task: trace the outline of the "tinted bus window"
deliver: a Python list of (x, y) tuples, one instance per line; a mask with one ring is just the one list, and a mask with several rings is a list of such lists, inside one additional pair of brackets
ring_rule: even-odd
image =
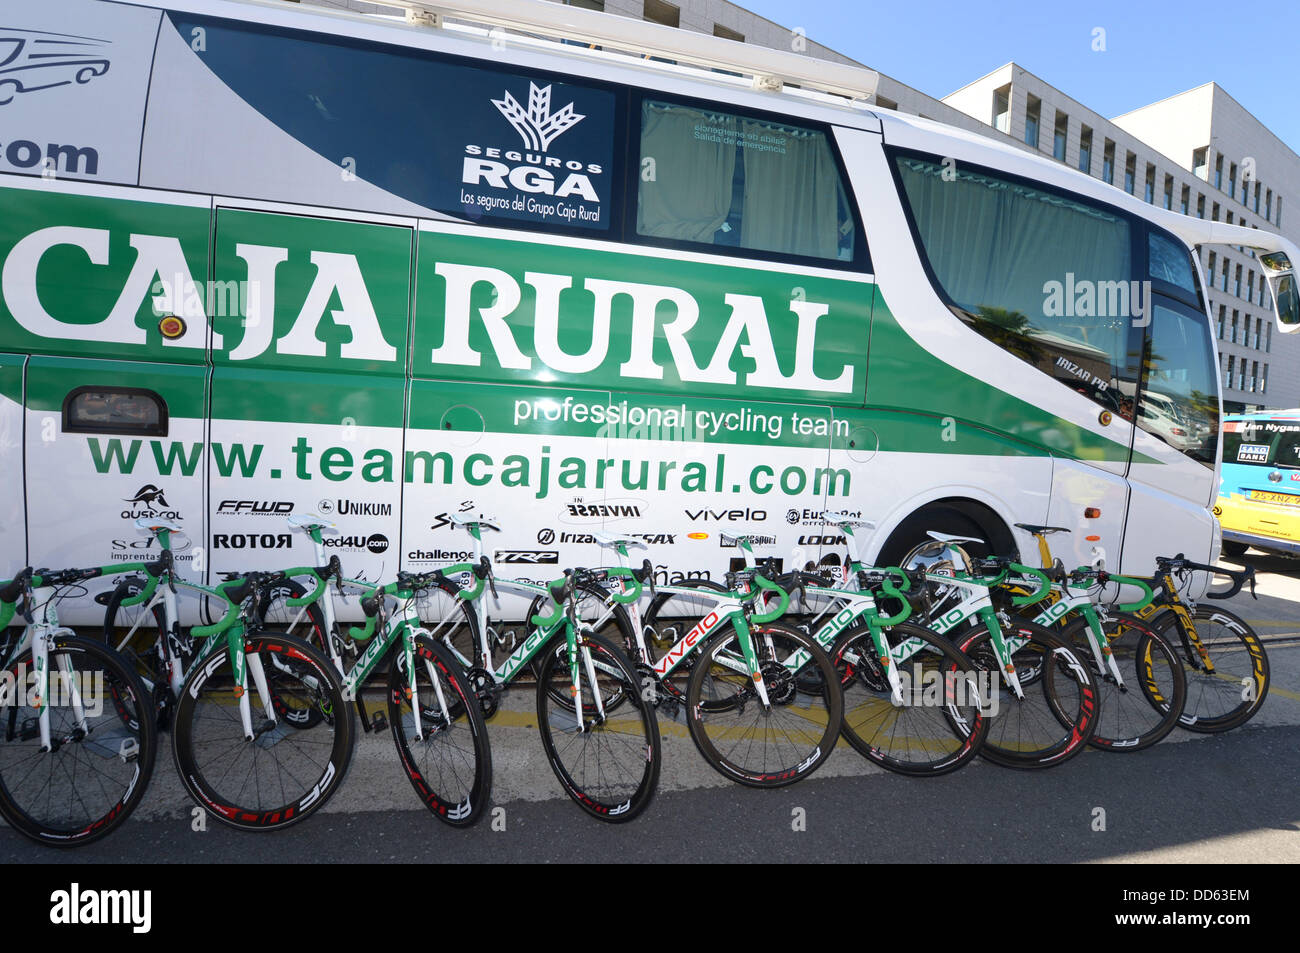
[(851, 261), (854, 256), (854, 221), (830, 144), (824, 132), (707, 109), (648, 100), (642, 103), (637, 233), (645, 237), (765, 251), (794, 256)]

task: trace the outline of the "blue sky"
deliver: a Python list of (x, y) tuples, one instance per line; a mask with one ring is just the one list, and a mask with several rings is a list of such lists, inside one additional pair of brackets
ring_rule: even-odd
[[(810, 37), (932, 96), (942, 97), (1011, 60), (1108, 118), (1213, 80), (1300, 154), (1300, 68), (1300, 1), (1284, 0), (1275, 3), (1187, 2), (1080, 2), (1003, 0), (981, 3), (826, 0), (738, 0), (744, 7), (788, 27), (803, 27)], [(1094, 27), (1105, 29), (1106, 52), (1094, 52), (1091, 47)]]

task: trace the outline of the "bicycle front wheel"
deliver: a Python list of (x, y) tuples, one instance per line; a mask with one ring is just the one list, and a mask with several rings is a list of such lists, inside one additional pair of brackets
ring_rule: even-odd
[(749, 671), (734, 624), (727, 622), (721, 632), (709, 640), (691, 671), (686, 700), (687, 721), (692, 739), (707, 762), (727, 778), (750, 787), (776, 787), (795, 783), (815, 771), (832, 752), (840, 730), (843, 708), (839, 678), (829, 657), (812, 637), (795, 628), (775, 623), (751, 626), (751, 634), (768, 703), (763, 704), (755, 680)]
[(336, 792), (349, 767), (355, 738), (351, 705), (345, 705), (339, 675), (331, 662), (309, 644), (274, 632), (261, 631), (244, 636), (245, 658), (258, 657), (265, 672), (275, 711), (312, 711), (311, 724), (294, 724), (282, 716), (270, 720), (250, 673), (247, 696), (252, 712), (253, 740), (246, 740), (239, 712), (239, 686), (233, 676), (228, 653), (222, 647), (196, 664), (186, 681), (177, 706), (172, 748), (178, 772), (190, 795), (219, 821), (243, 830), (261, 830), (291, 826), (313, 814)]
[[(151, 701), (139, 678), (117, 654), (97, 642), (55, 632), (49, 652), (49, 678), (46, 699), (39, 699), (31, 676), (34, 671), (31, 652), (24, 652), (7, 669), (0, 710), (0, 812), (12, 827), (30, 839), (49, 846), (68, 847), (89, 844), (109, 834), (127, 819), (142, 799), (153, 770), (156, 751), (156, 731)], [(42, 750), (37, 704), (48, 710), (50, 750)]]
[(1267, 654), (1258, 635), (1241, 617), (1225, 609), (1202, 605), (1194, 611), (1195, 638), (1185, 630), (1176, 612), (1167, 611), (1155, 620), (1153, 627), (1175, 645), (1181, 646), (1187, 681), (1187, 697), (1179, 724), (1184, 729), (1200, 733), (1220, 733), (1239, 727), (1251, 719), (1261, 708), (1269, 690), (1270, 670)]
[(396, 651), (390, 671), (388, 707), (390, 725), (400, 761), (422, 803), (440, 820), (461, 828), (475, 823), (487, 808), (492, 780), (491, 755), (484, 715), (463, 668), (444, 645), (425, 634), (415, 634), (415, 695), (418, 699), (419, 735), (416, 730), (417, 717), (403, 651)]
[(958, 646), (981, 668), (990, 673), (993, 681), (985, 716), (991, 725), (981, 755), (1002, 766), (1031, 769), (1058, 765), (1083, 752), (1096, 729), (1099, 701), (1095, 680), (1074, 649), (1044, 627), (1028, 621), (1015, 619), (1003, 628), (1003, 638), (1018, 645), (1010, 658), (1022, 689), (1021, 698), (1009, 687), (986, 626), (980, 625), (962, 636)]
[(888, 649), (895, 657), (900, 677), (902, 706), (897, 705), (867, 625), (857, 625), (839, 637), (830, 653), (844, 692), (843, 735), (863, 757), (891, 771), (912, 776), (936, 776), (955, 771), (978, 755), (990, 728), (981, 711), (992, 688), (991, 679), (946, 638), (918, 625), (902, 623), (882, 631)]
[(1151, 628), (1138, 617), (1123, 613), (1112, 613), (1103, 625), (1106, 648), (1115, 661), (1121, 679), (1117, 681), (1104, 654), (1100, 666), (1091, 642), (1087, 618), (1080, 618), (1069, 624), (1061, 634), (1092, 673), (1098, 690), (1100, 709), (1097, 727), (1089, 744), (1101, 750), (1120, 752), (1143, 750), (1159, 742), (1173, 730), (1183, 710), (1187, 687), (1183, 667), (1174, 648), (1165, 637)]
[[(636, 671), (623, 651), (606, 637), (590, 632), (579, 632), (575, 660), (561, 635), (542, 651), (537, 688), (538, 721), (544, 749), (553, 770), (568, 795), (586, 812), (606, 822), (628, 822), (646, 809), (655, 794), (661, 763), (661, 744), (652, 700), (644, 697)], [(603, 716), (596, 706), (598, 699), (619, 698), (617, 710), (604, 709)], [(577, 661), (579, 693), (574, 695), (570, 661)], [(580, 724), (575, 699), (579, 699), (582, 719)]]

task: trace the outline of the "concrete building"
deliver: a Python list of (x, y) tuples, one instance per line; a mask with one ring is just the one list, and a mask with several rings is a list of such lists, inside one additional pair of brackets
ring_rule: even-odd
[[(881, 74), (876, 104), (994, 137), (1058, 160), (1154, 204), (1214, 220), (1273, 229), (1300, 243), (1300, 157), (1214, 82), (1109, 120), (1013, 62), (1006, 64), (940, 100)], [(1202, 247), (1201, 258), (1209, 288), (1210, 313), (1217, 331), (1225, 410), (1300, 407), (1300, 335), (1275, 334), (1270, 295), (1253, 252), (1234, 247)], [(556, 0), (564, 3), (854, 65), (866, 65), (726, 0)], [(370, 13), (395, 11), (363, 0), (285, 0)]]

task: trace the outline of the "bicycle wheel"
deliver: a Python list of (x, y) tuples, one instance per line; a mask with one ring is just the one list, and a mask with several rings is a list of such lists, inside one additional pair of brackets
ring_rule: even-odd
[(189, 675), (178, 700), (172, 750), (180, 777), (195, 801), (224, 823), (246, 831), (292, 826), (320, 808), (338, 788), (349, 766), (355, 738), (351, 706), (344, 704), (339, 675), (331, 662), (309, 644), (278, 633), (259, 631), (244, 636), (245, 654), (261, 659), (271, 693), (293, 710), (313, 709), (320, 714), (309, 727), (291, 724), (285, 718), (269, 721), (250, 674), (248, 691), (255, 739), (245, 740), (229, 657), (223, 646), (198, 663)]
[(857, 751), (872, 762), (897, 773), (915, 776), (935, 776), (955, 771), (978, 755), (990, 727), (981, 709), (992, 688), (989, 677), (947, 639), (921, 626), (905, 623), (884, 630), (883, 635), (891, 654), (898, 654), (904, 643), (910, 656), (898, 663), (903, 705), (896, 705), (868, 626), (860, 622), (837, 638), (831, 654), (844, 693), (842, 734)]
[(416, 592), (415, 608), (422, 627), (434, 638), (450, 648), (454, 657), (467, 670), (476, 667), (479, 657), (477, 612), (473, 602), (459, 597), (460, 588), (451, 580), (438, 585), (432, 585)]
[[(444, 645), (424, 633), (416, 633), (414, 646), (419, 717), (422, 739), (416, 735), (416, 712), (410, 695), (403, 651), (395, 651), (389, 675), (388, 710), (392, 734), (402, 766), (423, 804), (440, 820), (457, 827), (470, 826), (481, 817), (489, 801), (492, 778), (491, 754), (484, 716), (464, 670)], [(444, 710), (434, 687), (435, 678), (447, 706)]]
[(49, 655), (48, 704), (51, 750), (42, 752), (34, 694), (32, 655), (28, 649), (8, 667), (0, 712), (0, 812), (12, 827), (35, 842), (65, 848), (91, 843), (109, 834), (129, 817), (144, 795), (154, 767), (157, 739), (150, 699), (139, 678), (119, 655), (94, 640), (79, 638), (64, 630), (53, 634)]
[(143, 586), (141, 578), (128, 576), (120, 581), (107, 596), (104, 626), (104, 644), (117, 652), (130, 664), (153, 703), (156, 725), (161, 730), (167, 730), (170, 720), (170, 690), (167, 671), (160, 655), (160, 634), (166, 630), (165, 613), (160, 603), (147, 612), (145, 604), (122, 606), (125, 599), (139, 594)]
[[(544, 749), (553, 770), (568, 795), (587, 813), (606, 822), (628, 822), (643, 812), (653, 798), (660, 772), (661, 746), (654, 706), (642, 697), (637, 674), (621, 648), (605, 637), (587, 631), (578, 634), (577, 646), (582, 722), (580, 727), (571, 690), (570, 651), (562, 636), (543, 650), (537, 689), (538, 722)], [(601, 719), (595, 705), (597, 694), (601, 697), (619, 696), (627, 702)], [(564, 692), (565, 702), (557, 702), (556, 695)]]
[(287, 599), (304, 597), (307, 593), (306, 588), (295, 580), (285, 579), (272, 586), (265, 587), (256, 614), (260, 627), (301, 639), (322, 652), (328, 651), (325, 641), (325, 616), (318, 603), (314, 602), (302, 607), (292, 607), (287, 604)]
[[(676, 587), (701, 590), (699, 596), (684, 593), (660, 592), (655, 595), (643, 618), (643, 636), (650, 656), (649, 665), (654, 666), (703, 618), (717, 605), (718, 600), (711, 597), (709, 593), (727, 593), (726, 587), (710, 580), (685, 580), (672, 584)], [(679, 702), (684, 702), (691, 670), (697, 658), (696, 653), (688, 651), (677, 665), (659, 683), (664, 692)]]
[(1038, 624), (1015, 618), (1002, 626), (1004, 639), (1024, 642), (1011, 657), (1024, 694), (1020, 699), (1007, 687), (986, 626), (981, 625), (960, 636), (958, 646), (977, 666), (993, 674), (994, 680), (984, 717), (991, 723), (981, 754), (994, 763), (1017, 768), (1042, 768), (1060, 764), (1083, 752), (1096, 727), (1099, 704), (1095, 681), (1085, 665), (1063, 640)]
[(1088, 621), (1081, 617), (1061, 631), (1061, 637), (1076, 650), (1076, 655), (1089, 669), (1097, 687), (1100, 708), (1096, 729), (1089, 743), (1098, 749), (1119, 752), (1143, 750), (1161, 741), (1177, 724), (1185, 703), (1187, 687), (1183, 666), (1173, 645), (1139, 618), (1125, 613), (1111, 613), (1104, 624), (1107, 645), (1118, 667), (1124, 685), (1118, 684), (1107, 663), (1099, 667), (1088, 634)]
[[(1197, 638), (1205, 654), (1203, 658), (1173, 611), (1165, 611), (1151, 625), (1170, 642), (1181, 647), (1187, 682), (1186, 702), (1179, 723), (1182, 728), (1199, 733), (1220, 733), (1239, 727), (1251, 719), (1261, 708), (1269, 690), (1270, 670), (1266, 651), (1257, 634), (1241, 617), (1226, 609), (1201, 605), (1192, 613)], [(1214, 670), (1207, 673), (1206, 661)]]
[[(764, 709), (745, 661), (734, 624), (730, 622), (706, 643), (691, 672), (686, 699), (687, 721), (692, 739), (706, 761), (727, 778), (752, 787), (776, 787), (790, 784), (810, 775), (832, 753), (841, 725), (843, 700), (836, 671), (825, 651), (807, 633), (776, 623), (752, 626), (751, 633), (769, 703)], [(809, 691), (808, 686), (815, 682), (819, 686)]]

